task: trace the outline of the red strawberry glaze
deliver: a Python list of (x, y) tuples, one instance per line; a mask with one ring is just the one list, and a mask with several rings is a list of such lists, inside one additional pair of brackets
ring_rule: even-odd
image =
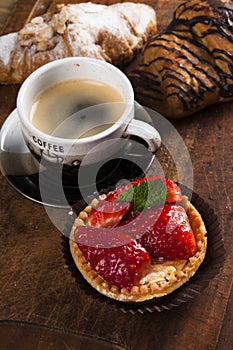
[[(197, 249), (196, 245), (196, 241), (186, 213), (183, 207), (170, 204), (166, 204), (163, 208), (161, 214), (150, 229), (145, 232), (138, 241), (144, 246), (149, 253), (151, 257), (161, 261), (162, 260), (185, 260), (194, 255)], [(157, 218), (158, 209), (153, 212), (152, 209), (148, 215), (149, 219), (153, 217)]]
[(130, 216), (118, 225), (119, 230), (125, 232), (142, 244), (149, 253), (152, 259), (155, 259), (160, 261), (167, 260), (186, 260), (190, 257), (195, 254), (197, 248), (196, 245), (196, 241), (186, 213), (183, 207), (171, 204), (165, 204), (165, 207), (161, 206), (145, 210), (141, 213), (134, 216)]
[(95, 209), (94, 208), (88, 217), (87, 222), (88, 225), (93, 227), (106, 228), (111, 228), (117, 225), (122, 219), (130, 210), (133, 204), (125, 202), (120, 202), (108, 201), (104, 200), (99, 202)]
[(104, 278), (104, 280), (116, 286), (121, 288), (125, 287), (129, 290), (134, 285), (139, 283), (140, 279), (148, 273), (151, 263), (151, 258), (147, 251), (137, 242), (127, 235), (115, 229), (105, 229), (83, 226), (77, 227), (74, 233), (74, 238), (86, 260), (90, 263), (91, 268)]

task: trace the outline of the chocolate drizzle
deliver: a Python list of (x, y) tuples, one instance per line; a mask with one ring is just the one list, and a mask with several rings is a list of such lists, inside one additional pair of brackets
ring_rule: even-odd
[(147, 44), (143, 53), (143, 63), (128, 75), (134, 87), (136, 98), (142, 103), (158, 111), (168, 117), (183, 117), (203, 108), (211, 103), (228, 101), (233, 99), (233, 5), (221, 1), (201, 0), (191, 0), (180, 5), (176, 10), (172, 20), (164, 33), (151, 39)]

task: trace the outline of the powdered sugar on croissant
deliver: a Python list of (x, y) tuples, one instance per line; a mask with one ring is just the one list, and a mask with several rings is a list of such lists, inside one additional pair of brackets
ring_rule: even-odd
[(90, 3), (86, 3), (63, 5), (58, 5), (56, 13), (50, 14), (34, 18), (28, 23), (17, 33), (12, 33), (0, 37), (0, 83), (20, 83), (33, 71), (37, 68), (46, 63), (53, 60), (70, 56), (86, 56), (108, 61), (117, 66), (122, 67), (131, 61), (142, 47), (149, 35), (156, 33), (156, 18), (155, 11), (150, 7), (144, 4), (124, 3), (116, 4), (109, 6)]

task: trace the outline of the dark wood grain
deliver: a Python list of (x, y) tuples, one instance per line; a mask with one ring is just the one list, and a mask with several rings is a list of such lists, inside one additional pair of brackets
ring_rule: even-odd
[(4, 321), (0, 323), (0, 338), (3, 340), (1, 350), (7, 350), (15, 348), (15, 344), (17, 344), (17, 350), (29, 350), (33, 349), (42, 350), (72, 349), (81, 350), (123, 350), (125, 349), (114, 343), (107, 342), (99, 338), (95, 338), (78, 332), (62, 331), (58, 329), (25, 322), (15, 321)]
[[(188, 118), (173, 122), (174, 127), (182, 137), (191, 156), (194, 174), (194, 189), (214, 210), (218, 216), (225, 242), (226, 260), (221, 273), (211, 281), (207, 289), (193, 300), (169, 311), (140, 314), (125, 314), (107, 304), (102, 304), (88, 296), (79, 288), (65, 265), (61, 248), (61, 235), (60, 228), (67, 215), (67, 211), (53, 211), (53, 215), (59, 223), (57, 228), (50, 220), (43, 206), (32, 202), (22, 196), (9, 185), (5, 178), (1, 174), (0, 201), (0, 232), (1, 236), (0, 251), (1, 267), (0, 271), (1, 291), (0, 295), (1, 343), (8, 344), (10, 333), (12, 348), (18, 349), (17, 344), (20, 340), (29, 346), (32, 338), (18, 322), (13, 326), (14, 321), (26, 322), (28, 328), (36, 326), (37, 343), (33, 349), (77, 349), (74, 340), (81, 333), (113, 342), (128, 350), (215, 350), (228, 350), (232, 348), (233, 340), (232, 266), (233, 246), (232, 236), (233, 218), (233, 163), (232, 159), (233, 149), (233, 103), (215, 105)], [(30, 18), (47, 10), (53, 10), (56, 3), (65, 1), (33, 0), (22, 0), (17, 2), (4, 28), (3, 33), (17, 30)], [(15, 100), (19, 86), (0, 86), (0, 126), (15, 107)], [(173, 9), (182, 1), (164, 1), (148, 1), (157, 11), (159, 30), (165, 28), (172, 16)], [(165, 148), (161, 148), (156, 157), (165, 169), (168, 176), (175, 176), (176, 171)], [(48, 337), (57, 347), (40, 346), (41, 339), (46, 339), (44, 326), (52, 330)], [(171, 134), (171, 143), (176, 141)], [(62, 342), (62, 332), (66, 341)]]

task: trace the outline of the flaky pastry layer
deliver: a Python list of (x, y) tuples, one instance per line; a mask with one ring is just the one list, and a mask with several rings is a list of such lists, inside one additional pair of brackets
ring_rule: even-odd
[[(100, 293), (110, 298), (125, 302), (140, 302), (164, 296), (172, 292), (177, 289), (189, 280), (196, 272), (204, 259), (207, 247), (206, 227), (198, 210), (188, 201), (187, 197), (183, 196), (183, 200), (181, 204), (185, 207), (197, 244), (197, 252), (187, 260), (168, 261), (152, 264), (149, 272), (146, 276), (142, 278), (139, 285), (134, 285), (129, 292), (126, 288), (119, 288), (107, 282), (91, 268), (89, 262), (87, 262), (74, 239), (74, 232), (77, 226), (85, 225), (85, 221), (93, 207), (97, 204), (98, 200), (94, 200), (91, 205), (87, 206), (79, 215), (75, 221), (70, 234), (70, 249), (74, 262), (81, 273), (88, 283)], [(99, 199), (104, 199), (103, 197)]]

